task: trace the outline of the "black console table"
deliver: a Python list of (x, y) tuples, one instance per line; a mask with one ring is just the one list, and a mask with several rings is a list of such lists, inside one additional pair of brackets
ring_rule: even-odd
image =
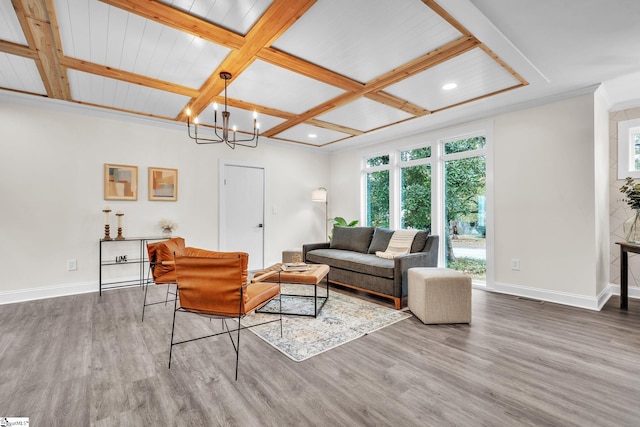
[[(149, 241), (155, 241), (166, 240), (168, 237), (133, 237), (122, 240), (108, 240), (100, 239), (99, 244), (99, 294), (102, 295), (102, 290), (118, 288), (144, 284), (146, 267), (148, 263), (147, 251), (146, 246)], [(132, 279), (108, 281), (106, 282), (103, 281), (103, 268), (117, 266), (131, 265), (138, 264), (139, 268), (138, 278)], [(121, 244), (125, 242), (134, 242), (137, 246), (137, 254), (134, 254), (135, 258), (128, 259), (128, 253), (125, 259), (118, 259), (118, 256), (111, 259), (103, 259), (103, 245)]]
[(617, 242), (616, 244), (620, 245), (621, 262), (620, 267), (621, 271), (620, 290), (620, 308), (626, 310), (628, 309), (628, 252), (640, 254), (640, 245), (626, 242)]

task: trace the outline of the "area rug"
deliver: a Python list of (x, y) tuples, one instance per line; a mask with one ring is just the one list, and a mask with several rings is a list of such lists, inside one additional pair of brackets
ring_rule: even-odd
[[(331, 292), (329, 298), (317, 318), (297, 316), (283, 316), (283, 336), (280, 338), (280, 323), (276, 322), (254, 327), (249, 330), (293, 360), (299, 362), (346, 343), (407, 318), (412, 317), (410, 313), (388, 308), (337, 292)], [(313, 298), (294, 298), (282, 296), (283, 311), (292, 311), (313, 313)], [(266, 313), (252, 313), (242, 320), (243, 327), (274, 319), (277, 315)], [(307, 285), (282, 284), (282, 293), (290, 293), (310, 295), (314, 287)], [(266, 308), (277, 311), (279, 304), (278, 300), (272, 300)], [(324, 289), (318, 289), (319, 295), (325, 295)]]

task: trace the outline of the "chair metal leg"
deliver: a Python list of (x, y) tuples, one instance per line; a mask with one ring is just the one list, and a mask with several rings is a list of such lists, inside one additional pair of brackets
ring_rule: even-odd
[(282, 297), (280, 294), (279, 301), (279, 315), (280, 325), (281, 339), (283, 335), (282, 318)]
[(172, 327), (171, 336), (170, 350), (169, 357), (169, 362), (168, 367), (170, 370), (171, 364), (172, 352), (174, 333), (175, 327), (175, 323), (177, 308), (177, 297), (174, 303), (174, 310)]
[(147, 293), (149, 284), (149, 278), (146, 279), (144, 287), (145, 287), (144, 294), (143, 305), (142, 314), (142, 318), (141, 320), (143, 323), (144, 319), (144, 315), (146, 304)]
[(168, 297), (171, 284), (167, 284), (167, 287), (165, 301), (165, 307), (168, 301)]
[(237, 381), (238, 375), (239, 355), (240, 349), (240, 332), (241, 328), (240, 321), (240, 315), (238, 318), (238, 330), (237, 339), (236, 358), (235, 379), (235, 381)]

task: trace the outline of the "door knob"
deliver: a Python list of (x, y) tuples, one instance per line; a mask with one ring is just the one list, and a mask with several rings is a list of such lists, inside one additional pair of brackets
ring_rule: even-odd
[(260, 228), (263, 228), (263, 224), (258, 224), (259, 229)]

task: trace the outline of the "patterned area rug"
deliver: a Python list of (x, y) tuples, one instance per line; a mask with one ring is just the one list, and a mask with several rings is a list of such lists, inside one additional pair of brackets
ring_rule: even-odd
[[(257, 326), (249, 330), (295, 361), (302, 361), (404, 319), (411, 317), (410, 313), (388, 308), (337, 292), (331, 292), (329, 298), (317, 318), (297, 316), (283, 316), (283, 336), (280, 337), (280, 322)], [(294, 298), (283, 296), (282, 304), (283, 312), (290, 311), (313, 313), (313, 298)], [(274, 319), (276, 315), (265, 313), (254, 313), (243, 318), (242, 324), (246, 326)], [(312, 295), (313, 286), (303, 285), (282, 284), (282, 293), (290, 293)], [(265, 309), (278, 310), (279, 302), (273, 299)], [(324, 289), (318, 288), (318, 295), (325, 295)]]

